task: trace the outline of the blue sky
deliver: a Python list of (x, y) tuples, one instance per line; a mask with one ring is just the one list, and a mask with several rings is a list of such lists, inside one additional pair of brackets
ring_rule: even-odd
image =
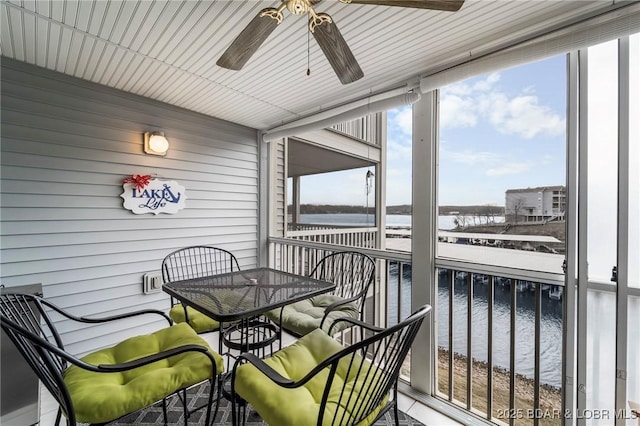
[[(550, 59), (458, 82), (441, 89), (440, 142), (439, 205), (460, 205), (483, 204), (504, 205), (504, 194), (507, 189), (565, 184), (565, 163), (566, 57), (562, 55)], [(388, 111), (388, 132), (387, 205), (411, 204), (411, 106)], [(366, 205), (367, 201), (365, 182), (366, 168), (302, 178), (301, 203)], [(373, 195), (369, 195), (368, 204), (373, 204)], [(341, 191), (333, 190), (338, 184)]]

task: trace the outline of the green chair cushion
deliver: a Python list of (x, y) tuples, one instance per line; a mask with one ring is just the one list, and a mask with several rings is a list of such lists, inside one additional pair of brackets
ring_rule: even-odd
[[(291, 389), (280, 387), (269, 379), (251, 364), (247, 363), (238, 367), (234, 387), (238, 395), (251, 404), (266, 423), (276, 426), (311, 426), (317, 424), (322, 397), (329, 374), (328, 368), (319, 373), (301, 387)], [(263, 361), (284, 377), (297, 381), (324, 360), (344, 349), (341, 345), (320, 329), (316, 329), (293, 344), (277, 352)], [(337, 405), (345, 381), (348, 389), (355, 388), (355, 392), (365, 395), (367, 386), (363, 383), (368, 367), (363, 367), (359, 376), (355, 368), (349, 368), (351, 356), (340, 361), (328, 398), (322, 424), (331, 425), (334, 418), (342, 418), (345, 409), (349, 413), (358, 399), (354, 397), (347, 404)], [(364, 420), (358, 426), (370, 425), (389, 401), (386, 397), (381, 404)], [(367, 374), (369, 382), (380, 373), (376, 367), (371, 367), (376, 372)]]
[[(187, 313), (189, 320), (189, 325), (198, 333), (203, 333), (218, 330), (220, 326), (219, 322), (190, 307), (187, 307)], [(184, 307), (182, 304), (177, 304), (171, 307), (169, 314), (170, 318), (176, 323), (182, 323), (186, 322)]]
[[(98, 373), (89, 371), (73, 365), (66, 370), (63, 377), (69, 391), (78, 421), (84, 423), (104, 423), (151, 405), (178, 390), (199, 383), (214, 376), (209, 360), (204, 354), (196, 352), (188, 352), (128, 371), (113, 373)], [(127, 339), (114, 346), (97, 351), (83, 357), (82, 360), (93, 365), (123, 363), (183, 345), (194, 344), (208, 347), (216, 362), (216, 372), (220, 375), (224, 370), (224, 363), (222, 357), (211, 349), (185, 322), (165, 328), (151, 334), (138, 336)]]
[[(320, 327), (326, 308), (333, 303), (342, 300), (340, 297), (329, 294), (325, 294), (284, 306), (282, 309), (282, 327), (299, 335), (305, 335)], [(356, 304), (352, 302), (339, 307), (339, 308), (330, 312), (324, 323), (325, 332), (336, 319), (345, 317), (358, 318), (359, 312)], [(275, 309), (264, 314), (274, 322), (278, 324), (280, 317), (280, 309)], [(337, 324), (331, 332), (338, 332), (350, 326), (347, 322)]]

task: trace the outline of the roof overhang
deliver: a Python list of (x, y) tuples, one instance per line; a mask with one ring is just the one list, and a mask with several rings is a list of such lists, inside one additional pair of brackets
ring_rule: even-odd
[(422, 78), (490, 53), (613, 10), (621, 10), (634, 2), (602, 0), (506, 0), (502, 1), (466, 0), (459, 12), (452, 12), (342, 3), (328, 0), (318, 3), (316, 11), (330, 13), (364, 72), (364, 79), (342, 86), (313, 38), (309, 42), (306, 16), (288, 15), (240, 71), (232, 71), (218, 67), (216, 61), (240, 32), (262, 9), (273, 6), (273, 1), (133, 1), (60, 1), (2, 1), (0, 8), (2, 27), (1, 56), (25, 62), (256, 129), (269, 129), (399, 88), (414, 87)]
[(293, 137), (288, 138), (287, 147), (287, 177), (296, 177), (366, 167), (374, 165), (380, 161), (380, 148), (375, 145), (353, 139), (333, 131), (324, 129), (306, 133)]

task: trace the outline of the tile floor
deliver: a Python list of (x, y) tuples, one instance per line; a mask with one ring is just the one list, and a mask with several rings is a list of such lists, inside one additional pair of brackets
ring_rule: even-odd
[[(398, 407), (404, 412), (428, 426), (460, 426), (460, 424), (415, 400), (405, 395), (400, 394), (398, 400)], [(44, 387), (41, 387), (40, 410), (40, 426), (54, 426), (58, 406), (54, 399)], [(201, 335), (214, 348), (218, 348), (217, 333), (209, 333)], [(283, 344), (289, 344), (296, 339), (291, 336), (287, 335), (283, 337)]]
[[(428, 426), (460, 426), (460, 424), (430, 408), (400, 393), (398, 403), (399, 409)], [(54, 399), (45, 389), (41, 388), (41, 407), (40, 426), (54, 426), (56, 414), (58, 406)], [(65, 424), (63, 420), (62, 424)]]

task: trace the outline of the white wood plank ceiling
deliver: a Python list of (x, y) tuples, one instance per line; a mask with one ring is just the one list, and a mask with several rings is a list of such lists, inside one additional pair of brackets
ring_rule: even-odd
[[(357, 98), (416, 81), (419, 77), (462, 61), (472, 52), (490, 50), (611, 8), (613, 1), (529, 0), (468, 0), (456, 13), (381, 6), (343, 4), (335, 0), (323, 0), (315, 10), (329, 13), (336, 22), (364, 72), (365, 78), (348, 85), (341, 85), (312, 36), (308, 39), (307, 16), (294, 16), (285, 11), (285, 19), (241, 71), (231, 71), (217, 67), (216, 61), (229, 44), (262, 8), (278, 6), (279, 1), (111, 0), (0, 0), (1, 55), (258, 129), (267, 129)], [(308, 60), (312, 75), (306, 75)]]

